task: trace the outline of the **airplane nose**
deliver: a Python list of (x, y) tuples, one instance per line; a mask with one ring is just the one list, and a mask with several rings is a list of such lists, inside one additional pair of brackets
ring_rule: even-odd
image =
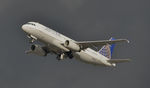
[(25, 25), (22, 25), (22, 30), (27, 33), (31, 33), (33, 29), (34, 30), (35, 29), (31, 26), (27, 24), (23, 24)]
[(26, 26), (27, 25), (22, 25), (22, 30), (26, 31), (25, 30), (27, 29)]
[(28, 25), (24, 24), (23, 26), (22, 24), (22, 30), (27, 33), (29, 32), (29, 28)]

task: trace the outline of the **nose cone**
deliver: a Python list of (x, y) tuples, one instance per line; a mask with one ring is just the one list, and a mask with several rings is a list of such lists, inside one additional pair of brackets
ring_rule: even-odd
[(31, 29), (27, 24), (23, 24), (25, 25), (22, 25), (22, 30), (27, 33), (30, 33)]
[(22, 30), (24, 31), (28, 30), (27, 29), (26, 25), (22, 25)]

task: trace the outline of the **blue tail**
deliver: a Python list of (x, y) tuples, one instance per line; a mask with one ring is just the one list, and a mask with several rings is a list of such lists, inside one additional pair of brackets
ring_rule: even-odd
[[(115, 44), (110, 44), (112, 45), (106, 44), (108, 45), (104, 45), (99, 51), (99, 53), (108, 58), (111, 59), (112, 54), (115, 46)], [(115, 38), (111, 38), (108, 40), (115, 40)]]

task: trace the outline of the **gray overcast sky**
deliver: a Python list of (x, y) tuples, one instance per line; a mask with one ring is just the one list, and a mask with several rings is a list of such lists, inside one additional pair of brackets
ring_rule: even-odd
[[(0, 45), (1, 49), (0, 53), (0, 87), (3, 88), (68, 88), (149, 88), (150, 76), (149, 77), (150, 72), (149, 68), (150, 58), (149, 49), (150, 41), (149, 37), (150, 29), (150, 0), (85, 0), (0, 0), (0, 38), (1, 42)], [(117, 44), (115, 51), (113, 54), (113, 58), (119, 59), (126, 58), (131, 58), (132, 62), (128, 63), (118, 64), (116, 68), (103, 67), (86, 64), (83, 63), (74, 59), (72, 60), (57, 61), (55, 55), (49, 55), (46, 57), (42, 57), (31, 55), (27, 55), (23, 52), (30, 47), (28, 40), (25, 34), (21, 29), (21, 25), (29, 21), (34, 21), (39, 22), (47, 26), (76, 40), (101, 40), (108, 39), (112, 36), (116, 38), (126, 38), (130, 40), (130, 44), (122, 43), (124, 44)]]

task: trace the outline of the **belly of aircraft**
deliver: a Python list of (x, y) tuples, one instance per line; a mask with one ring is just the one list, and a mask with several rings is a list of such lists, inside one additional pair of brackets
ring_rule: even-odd
[(79, 52), (74, 53), (74, 57), (77, 59), (86, 63), (97, 65), (103, 65), (103, 63), (98, 59), (90, 55), (83, 51)]

